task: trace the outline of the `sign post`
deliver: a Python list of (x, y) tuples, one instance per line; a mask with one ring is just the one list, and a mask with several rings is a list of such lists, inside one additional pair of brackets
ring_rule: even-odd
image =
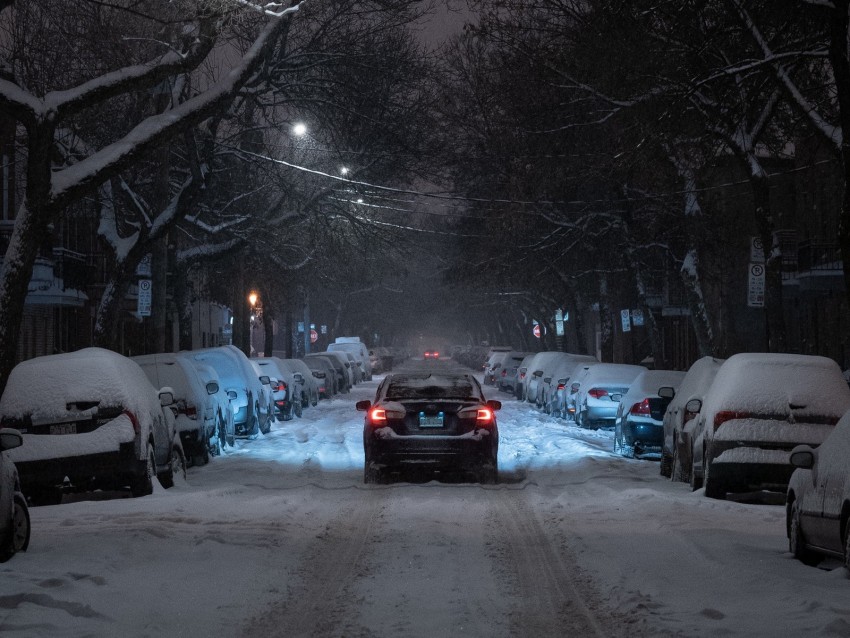
[(147, 317), (151, 316), (152, 298), (152, 281), (149, 279), (140, 279), (138, 283), (137, 313), (142, 317)]
[(765, 291), (766, 283), (765, 268), (763, 264), (753, 263), (749, 265), (748, 282), (748, 296), (747, 305), (750, 307), (764, 307), (765, 303)]
[(631, 327), (630, 310), (628, 309), (623, 309), (620, 313), (621, 317), (622, 329), (624, 333), (631, 331)]

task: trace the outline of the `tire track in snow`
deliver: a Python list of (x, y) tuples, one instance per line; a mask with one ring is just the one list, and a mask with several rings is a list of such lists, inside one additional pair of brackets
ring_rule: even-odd
[(329, 521), (318, 535), (300, 570), (301, 582), (288, 587), (290, 595), (244, 627), (241, 635), (245, 637), (292, 638), (333, 635), (347, 587), (358, 577), (362, 555), (372, 536), (372, 529), (387, 497), (387, 490), (368, 490), (342, 510), (337, 517)]
[(610, 627), (603, 627), (581, 596), (575, 582), (579, 570), (552, 543), (533, 511), (525, 504), (523, 493), (515, 490), (501, 490), (490, 493), (493, 506), (500, 514), (493, 520), (498, 529), (496, 542), (501, 545), (499, 552), (503, 568), (508, 571), (516, 589), (514, 597), (519, 606), (511, 620), (511, 636), (537, 638), (571, 636), (597, 636), (602, 637), (614, 635)]

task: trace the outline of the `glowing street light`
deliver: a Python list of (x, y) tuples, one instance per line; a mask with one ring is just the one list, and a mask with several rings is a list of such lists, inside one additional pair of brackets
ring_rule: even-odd
[(306, 135), (308, 131), (306, 124), (300, 122), (295, 124), (292, 128), (292, 133), (298, 137), (302, 137)]
[(259, 296), (257, 292), (251, 291), (247, 297), (251, 307), (251, 317), (249, 333), (249, 356), (254, 356), (253, 337), (255, 318), (254, 312)]
[(340, 168), (340, 174), (344, 176), (348, 175), (350, 171), (349, 170), (348, 168), (343, 166), (343, 167)]

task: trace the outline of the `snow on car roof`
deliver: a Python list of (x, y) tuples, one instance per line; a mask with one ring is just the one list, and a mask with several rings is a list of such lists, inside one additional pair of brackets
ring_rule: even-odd
[(617, 384), (624, 383), (630, 385), (636, 378), (640, 374), (648, 370), (642, 366), (624, 364), (602, 363), (598, 363), (592, 365), (588, 370), (583, 383), (583, 387), (590, 387), (586, 384), (595, 383), (612, 383)]
[(744, 353), (733, 355), (722, 364), (704, 401), (703, 413), (710, 419), (718, 410), (736, 410), (754, 412), (760, 414), (788, 414), (790, 406), (800, 406), (794, 410), (795, 415), (816, 415), (841, 417), (850, 407), (850, 390), (836, 362), (825, 357), (806, 355), (771, 353)]
[(21, 418), (29, 414), (34, 422), (44, 422), (68, 417), (69, 405), (80, 402), (98, 402), (103, 406), (121, 406), (143, 419), (145, 414), (157, 414), (161, 409), (156, 390), (140, 367), (133, 361), (117, 353), (100, 348), (86, 348), (75, 352), (43, 356), (21, 362), (12, 370), (0, 403), (0, 417)]
[(654, 397), (658, 397), (658, 389), (662, 387), (670, 387), (677, 388), (686, 374), (684, 371), (656, 370), (647, 370), (636, 377), (629, 387), (628, 392), (621, 398), (621, 403), (626, 409), (630, 408), (633, 404), (641, 401), (646, 398)]
[(679, 386), (676, 390), (676, 394), (671, 402), (671, 406), (684, 406), (693, 398), (703, 398), (708, 391), (718, 371), (725, 360), (707, 356), (699, 359), (691, 365)]

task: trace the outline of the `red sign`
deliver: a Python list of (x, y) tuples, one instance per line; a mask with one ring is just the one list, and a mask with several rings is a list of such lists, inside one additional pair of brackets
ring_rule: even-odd
[(314, 330), (310, 330), (310, 342), (315, 344), (318, 340), (318, 335), (317, 331), (313, 329)]
[(541, 329), (539, 324), (535, 324), (533, 327), (533, 336), (537, 338), (540, 338), (541, 334)]

